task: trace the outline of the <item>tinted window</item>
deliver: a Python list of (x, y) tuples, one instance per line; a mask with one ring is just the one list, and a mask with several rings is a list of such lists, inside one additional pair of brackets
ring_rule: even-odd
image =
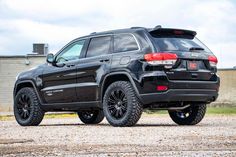
[(138, 46), (134, 38), (131, 34), (117, 34), (119, 35), (114, 35), (114, 52), (122, 52), (127, 51), (138, 50)]
[(190, 51), (190, 48), (199, 48), (205, 51), (205, 52), (212, 52), (202, 43), (196, 38), (192, 39), (180, 38), (154, 38), (155, 41), (157, 45), (161, 52), (162, 51)]
[(86, 57), (90, 57), (97, 56), (101, 55), (106, 54), (109, 52), (110, 47), (111, 37), (109, 36), (105, 36), (107, 37), (100, 37), (92, 38), (89, 45)]
[(73, 43), (66, 48), (58, 55), (56, 60), (57, 60), (58, 63), (60, 63), (73, 60), (79, 59), (82, 49), (84, 45), (85, 40), (80, 40), (82, 41), (78, 41), (74, 43)]

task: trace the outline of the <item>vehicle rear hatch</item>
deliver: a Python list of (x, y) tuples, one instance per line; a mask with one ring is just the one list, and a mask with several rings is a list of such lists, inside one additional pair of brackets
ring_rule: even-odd
[(200, 80), (209, 81), (213, 81), (217, 79), (215, 74), (216, 70), (217, 59), (209, 49), (200, 41), (195, 37), (196, 32), (187, 30), (173, 29), (160, 28), (158, 29), (149, 31), (150, 35), (151, 35), (152, 41), (156, 49), (157, 53), (170, 54), (176, 54), (176, 62), (171, 66), (163, 66), (164, 69), (167, 75), (169, 80), (194, 80), (198, 81)]

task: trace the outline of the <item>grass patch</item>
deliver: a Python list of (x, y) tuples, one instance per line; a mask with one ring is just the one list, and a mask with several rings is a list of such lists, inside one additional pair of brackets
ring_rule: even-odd
[(208, 107), (207, 110), (207, 114), (227, 114), (225, 115), (232, 114), (236, 114), (236, 107)]
[(45, 118), (78, 118), (77, 114), (75, 113), (60, 113), (60, 111), (57, 115), (57, 113), (47, 114), (43, 117)]
[(168, 111), (166, 110), (150, 110), (146, 109), (143, 111), (147, 114), (168, 114)]
[[(207, 114), (210, 115), (236, 115), (236, 107), (208, 107), (207, 110)], [(45, 114), (44, 118), (74, 118), (78, 118), (77, 114), (75, 113), (62, 113), (58, 112), (60, 113), (55, 113)], [(156, 115), (154, 114), (159, 114), (163, 115), (168, 114), (168, 111), (166, 110), (144, 110), (145, 114), (151, 114)], [(15, 119), (14, 116), (8, 115), (0, 115), (0, 121), (4, 121), (13, 120)]]
[(14, 117), (10, 115), (0, 115), (0, 121), (14, 120)]
[[(44, 118), (50, 118), (48, 119), (53, 118), (78, 118), (77, 114), (75, 113), (63, 113), (57, 112), (59, 113), (53, 113), (45, 114)], [(4, 121), (15, 120), (14, 116), (12, 115), (0, 115), (0, 121)]]
[[(207, 110), (206, 114), (216, 114), (229, 115), (233, 115), (235, 114), (236, 116), (236, 107), (208, 107)], [(145, 110), (145, 113), (150, 114), (168, 114), (168, 111), (166, 110)]]

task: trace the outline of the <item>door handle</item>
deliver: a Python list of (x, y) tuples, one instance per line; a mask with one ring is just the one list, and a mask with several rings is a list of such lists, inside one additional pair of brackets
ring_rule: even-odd
[(100, 59), (100, 62), (109, 62), (111, 60), (109, 59)]
[(72, 64), (70, 65), (65, 65), (68, 67), (72, 67), (76, 66)]
[(191, 77), (195, 79), (198, 78), (198, 74), (194, 73), (193, 74), (192, 72)]

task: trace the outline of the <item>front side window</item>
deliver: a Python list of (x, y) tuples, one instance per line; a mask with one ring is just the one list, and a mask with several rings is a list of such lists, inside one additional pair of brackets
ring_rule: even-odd
[(138, 46), (136, 41), (133, 36), (134, 35), (128, 34), (116, 34), (118, 35), (114, 35), (114, 52), (122, 52), (129, 51), (138, 50)]
[(99, 56), (104, 54), (108, 54), (110, 49), (111, 42), (111, 38), (110, 36), (107, 36), (103, 37), (96, 37), (91, 39), (90, 43), (88, 48), (86, 57), (90, 57)]
[(63, 63), (69, 61), (75, 60), (80, 58), (80, 55), (82, 51), (85, 41), (86, 40), (81, 40), (76, 42), (75, 42), (70, 45), (66, 48), (58, 55), (56, 59), (57, 63)]

